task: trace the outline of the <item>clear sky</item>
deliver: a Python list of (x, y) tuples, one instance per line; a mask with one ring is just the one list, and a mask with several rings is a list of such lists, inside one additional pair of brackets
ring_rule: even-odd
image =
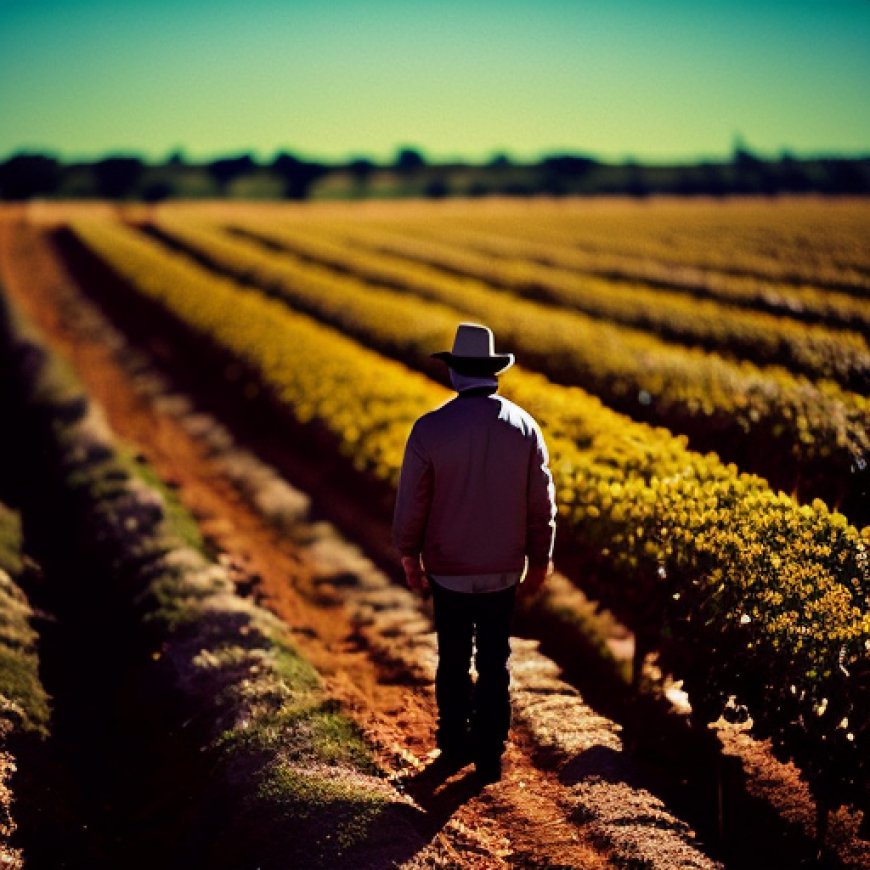
[(387, 159), (401, 144), (419, 147), (431, 158), (485, 158), (500, 150), (522, 159), (564, 149), (614, 159), (664, 160), (729, 155), (737, 135), (753, 150), (772, 155), (787, 147), (797, 153), (870, 153), (870, 0), (441, 0), (208, 0), (0, 0), (0, 158), (18, 149), (50, 150), (66, 157), (91, 157), (122, 150), (160, 159), (176, 148), (195, 159), (246, 150), (266, 159), (282, 148), (311, 158), (342, 159), (354, 154)]

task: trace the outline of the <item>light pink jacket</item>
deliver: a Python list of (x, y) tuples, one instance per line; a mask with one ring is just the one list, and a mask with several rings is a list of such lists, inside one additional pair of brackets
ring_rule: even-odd
[(556, 513), (553, 482), (548, 466), (548, 452), (538, 425), (527, 412), (503, 397), (474, 391), (462, 394), (416, 421), (406, 445), (394, 515), (393, 532), (395, 545), (402, 555), (422, 555), (425, 571), (435, 574), (452, 575), (522, 571), (527, 556), (531, 565), (545, 566), (552, 556)]

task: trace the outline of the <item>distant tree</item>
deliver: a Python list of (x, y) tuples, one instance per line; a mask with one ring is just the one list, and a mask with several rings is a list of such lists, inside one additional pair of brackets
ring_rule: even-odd
[(636, 198), (642, 198), (650, 195), (650, 190), (643, 167), (636, 160), (630, 159), (625, 162), (623, 167), (624, 171), (624, 179), (625, 193)]
[(694, 196), (706, 194), (704, 174), (697, 167), (689, 165), (676, 167), (671, 181), (672, 189), (668, 192), (683, 196)]
[(207, 164), (208, 172), (224, 193), (231, 183), (238, 178), (249, 173), (255, 168), (256, 164), (252, 156), (246, 153), (236, 156), (219, 158)]
[(698, 168), (702, 182), (702, 192), (710, 196), (719, 197), (725, 196), (728, 192), (727, 181), (723, 173), (723, 168), (721, 165), (707, 161), (699, 163)]
[(184, 167), (187, 163), (187, 159), (182, 149), (174, 149), (168, 156), (165, 162), (165, 166), (178, 167)]
[(277, 154), (271, 165), (271, 171), (282, 179), (284, 192), (284, 196), (289, 199), (302, 200), (308, 197), (313, 183), (328, 171), (326, 165), (302, 160), (286, 152)]
[(98, 195), (103, 198), (116, 199), (128, 198), (134, 195), (136, 186), (141, 177), (144, 167), (142, 160), (138, 157), (128, 156), (111, 156), (95, 162), (92, 167)]
[(360, 157), (350, 160), (347, 164), (347, 170), (356, 182), (363, 185), (367, 183), (371, 176), (377, 168), (374, 162), (367, 158)]
[(423, 155), (419, 150), (408, 147), (403, 147), (398, 150), (394, 163), (394, 168), (399, 172), (403, 174), (409, 174), (425, 167), (427, 163)]
[(544, 157), (539, 164), (541, 176), (540, 184), (542, 191), (554, 196), (560, 196), (575, 192), (581, 187), (581, 182), (600, 164), (593, 158), (579, 155), (565, 154), (557, 154)]
[(833, 158), (820, 161), (826, 176), (823, 185), (824, 192), (835, 194), (861, 194), (870, 192), (870, 174), (863, 170), (861, 161)]
[(487, 163), (486, 166), (494, 169), (502, 169), (511, 167), (513, 165), (512, 161), (508, 155), (502, 152), (500, 152), (493, 155)]
[(598, 161), (592, 157), (568, 154), (564, 155), (558, 154), (543, 157), (539, 165), (549, 174), (566, 179), (571, 178), (575, 179), (586, 174), (598, 165)]
[(769, 164), (750, 150), (739, 136), (736, 141), (732, 158), (732, 162), (735, 172), (735, 180), (736, 192), (750, 194), (771, 194), (776, 192), (777, 188), (776, 177), (770, 170)]
[(0, 165), (0, 197), (7, 200), (26, 200), (36, 196), (49, 195), (56, 191), (60, 177), (60, 168), (56, 158), (38, 154), (19, 154), (11, 157)]
[(794, 157), (790, 151), (784, 151), (781, 156), (776, 169), (780, 189), (789, 192), (796, 193), (805, 192), (811, 189), (813, 183), (804, 165)]
[(732, 150), (732, 164), (739, 169), (750, 169), (755, 167), (764, 162), (761, 158), (754, 153), (741, 134), (735, 134)]

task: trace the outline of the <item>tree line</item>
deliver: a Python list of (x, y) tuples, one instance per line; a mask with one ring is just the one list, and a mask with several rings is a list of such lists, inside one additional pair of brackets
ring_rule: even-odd
[(503, 153), (481, 163), (429, 161), (419, 149), (400, 147), (393, 159), (380, 163), (362, 156), (342, 162), (311, 161), (284, 151), (265, 161), (246, 153), (224, 156), (207, 161), (190, 161), (179, 151), (160, 162), (149, 162), (137, 155), (114, 154), (90, 161), (65, 161), (53, 154), (25, 152), (13, 154), (0, 164), (0, 199), (11, 201), (88, 198), (153, 202), (176, 198), (242, 198), (304, 200), (314, 198), (356, 198), (414, 196), (430, 197), (504, 195), (626, 195), (641, 197), (657, 194), (718, 196), (811, 193), (834, 195), (865, 195), (870, 193), (870, 157), (797, 157), (786, 152), (775, 158), (762, 158), (739, 144), (729, 159), (660, 165), (629, 161), (614, 163), (579, 154), (552, 154), (532, 162), (515, 161)]

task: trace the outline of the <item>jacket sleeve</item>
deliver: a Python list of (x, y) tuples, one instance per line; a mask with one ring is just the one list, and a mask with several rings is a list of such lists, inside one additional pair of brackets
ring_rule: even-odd
[(537, 426), (534, 428), (535, 437), (529, 470), (527, 493), (527, 556), (531, 565), (540, 566), (546, 565), (552, 557), (554, 544), (556, 511), (554, 482), (548, 466), (549, 458), (547, 447), (542, 434)]
[(395, 546), (401, 555), (418, 556), (422, 551), (425, 532), (430, 510), (433, 486), (433, 472), (431, 462), (427, 456), (415, 426), (406, 444), (400, 476), (393, 521), (393, 538)]

